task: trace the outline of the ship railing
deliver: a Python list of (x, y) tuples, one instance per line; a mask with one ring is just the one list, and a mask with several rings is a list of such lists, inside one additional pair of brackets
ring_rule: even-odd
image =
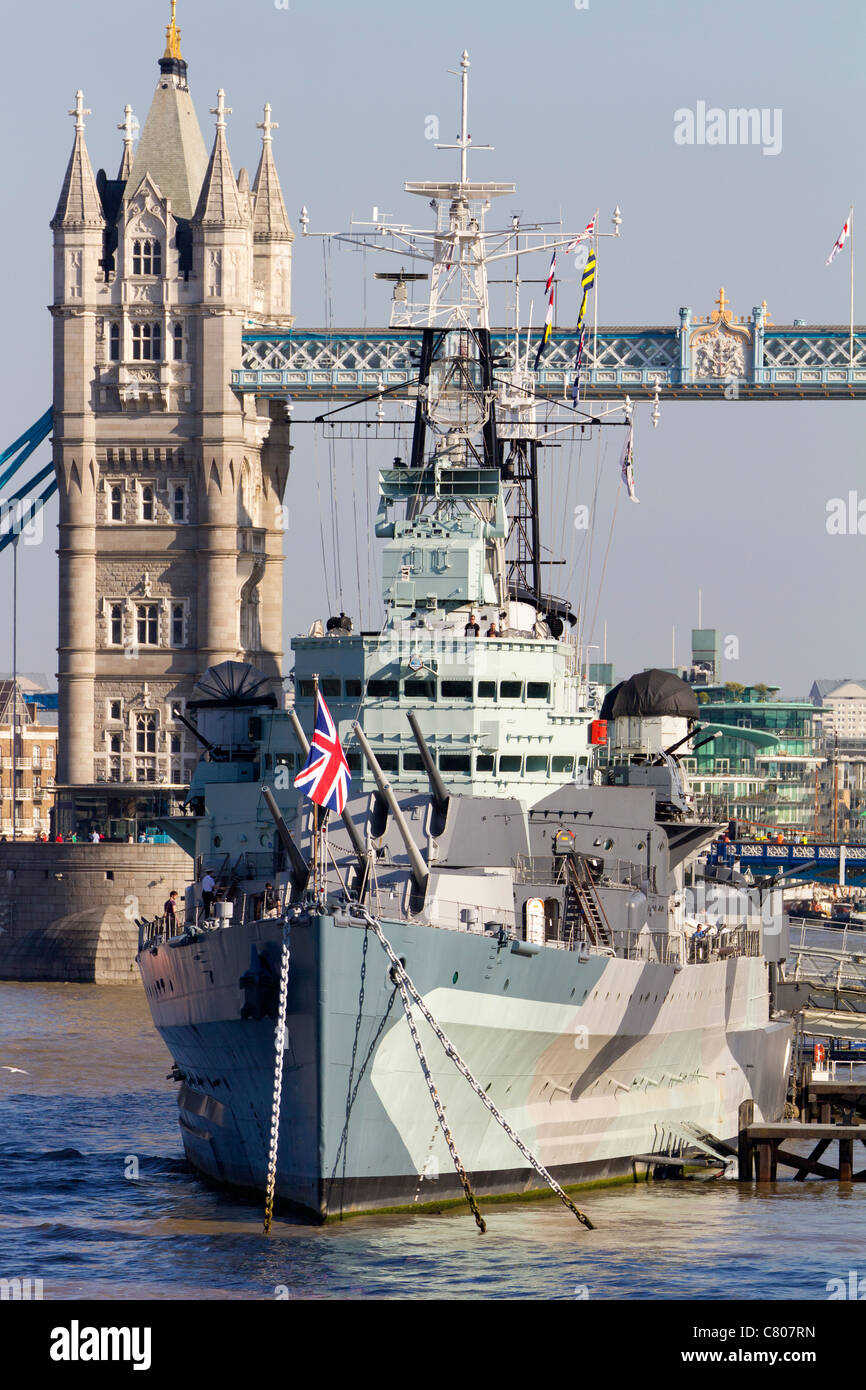
[(149, 920), (138, 922), (139, 930), (138, 950), (142, 950), (148, 945), (172, 939), (181, 935), (185, 930), (185, 909), (179, 908), (176, 914), (170, 918), (165, 915), (159, 915)]
[(617, 956), (624, 959), (638, 960), (669, 965), (702, 964), (738, 957), (758, 957), (761, 953), (761, 929), (744, 926), (730, 926), (719, 929), (710, 929), (689, 935), (680, 932), (614, 931), (614, 943)]
[[(538, 856), (518, 855), (513, 864), (515, 883), (528, 886), (553, 886), (562, 881), (563, 856)], [(603, 854), (598, 857), (604, 862), (600, 876), (592, 878), (596, 886), (624, 886), (640, 888), (647, 876), (645, 868), (628, 861), (606, 858)]]

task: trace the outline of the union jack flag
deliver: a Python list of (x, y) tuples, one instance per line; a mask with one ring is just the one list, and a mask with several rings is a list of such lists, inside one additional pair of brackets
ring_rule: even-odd
[(317, 804), (342, 814), (347, 800), (351, 777), (334, 722), (322, 695), (318, 692), (317, 699), (315, 728), (306, 765), (294, 780), (294, 786), (302, 791)]

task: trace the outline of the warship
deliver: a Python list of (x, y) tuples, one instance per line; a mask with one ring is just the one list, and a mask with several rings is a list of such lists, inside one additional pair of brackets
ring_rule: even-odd
[[(408, 448), (378, 475), (384, 621), (379, 631), (359, 632), (342, 612), (294, 640), (294, 702), (286, 709), (281, 687), (246, 664), (227, 662), (204, 673), (186, 715), (203, 749), (183, 817), (163, 824), (214, 886), (190, 897), (184, 922), (142, 922), (138, 963), (155, 1025), (173, 1057), (184, 1153), (200, 1175), (266, 1200), (321, 1219), (491, 1194), (514, 1195), (631, 1175), (635, 1156), (678, 1154), (686, 1143), (723, 1155), (736, 1134), (743, 1100), (768, 1122), (782, 1115), (791, 1058), (792, 1025), (774, 1010), (775, 973), (787, 942), (740, 894), (719, 924), (699, 919), (700, 854), (720, 828), (696, 818), (678, 750), (701, 735), (693, 691), (668, 672), (644, 672), (612, 690), (603, 705), (584, 658), (580, 614), (544, 586), (537, 489), (540, 450), (567, 431), (630, 427), (629, 405), (584, 414), (574, 403), (541, 402), (519, 327), (507, 359), (492, 355), (487, 270), (492, 262), (588, 241), (521, 225), (484, 229), (492, 202), (515, 186), (468, 179), (467, 66), (463, 54), (458, 178), (404, 185), (435, 209), (431, 230), (381, 223), (346, 237), (430, 262), (428, 299), (418, 310), (408, 300), (415, 277), (394, 274), (394, 316), (420, 329)], [(344, 752), (352, 784), (341, 812), (324, 813), (294, 786), (309, 757), (314, 723)]]

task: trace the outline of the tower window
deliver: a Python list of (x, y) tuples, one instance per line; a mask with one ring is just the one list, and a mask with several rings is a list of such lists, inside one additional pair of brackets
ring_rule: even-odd
[(156, 604), (136, 605), (137, 640), (139, 645), (158, 646), (158, 609)]
[(149, 486), (145, 486), (142, 490), (141, 499), (141, 516), (143, 521), (150, 522), (154, 521), (154, 495), (153, 488)]
[(173, 490), (172, 510), (173, 514), (173, 520), (177, 523), (183, 523), (186, 519), (186, 488), (182, 485), (176, 485)]
[(112, 754), (121, 754), (121, 735), (117, 734), (112, 734), (110, 737), (110, 750)]
[(175, 361), (183, 360), (183, 325), (180, 323), (175, 323), (173, 331), (173, 355)]
[(110, 634), (111, 644), (117, 646), (122, 645), (122, 605), (118, 604), (113, 604), (110, 608)]
[(122, 497), (122, 490), (120, 486), (112, 486), (110, 496), (110, 514), (112, 522), (119, 522), (123, 520)]
[(136, 715), (136, 752), (140, 754), (154, 754), (156, 750), (156, 714), (140, 714)]
[(173, 756), (181, 754), (182, 750), (180, 734), (172, 734), (170, 738), (170, 751)]
[(137, 240), (133, 242), (133, 275), (156, 276), (162, 274), (162, 266), (161, 243), (157, 240), (149, 239)]
[(143, 321), (133, 324), (133, 360), (141, 360), (156, 361), (161, 360), (162, 353), (161, 346), (161, 324)]
[(109, 708), (109, 716), (111, 720), (118, 721), (122, 718), (122, 713), (121, 700), (111, 700)]
[(172, 645), (176, 647), (180, 647), (184, 645), (184, 640), (185, 636), (184, 629), (185, 625), (184, 620), (184, 605), (181, 603), (176, 603), (172, 605)]
[(120, 360), (120, 325), (116, 322), (111, 322), (109, 329), (109, 361), (116, 362)]

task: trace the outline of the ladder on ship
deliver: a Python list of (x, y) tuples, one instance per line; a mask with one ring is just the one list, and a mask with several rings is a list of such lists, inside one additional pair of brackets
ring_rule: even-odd
[(573, 855), (563, 856), (565, 883), (566, 887), (563, 920), (563, 939), (572, 946), (578, 930), (582, 927), (591, 945), (613, 947), (613, 935), (599, 898), (589, 869), (584, 859)]

